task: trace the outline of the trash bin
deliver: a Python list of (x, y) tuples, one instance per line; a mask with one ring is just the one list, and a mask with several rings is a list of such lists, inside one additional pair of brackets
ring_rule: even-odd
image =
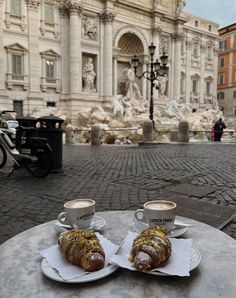
[(63, 130), (61, 126), (64, 121), (64, 120), (58, 117), (51, 115), (50, 116), (46, 116), (38, 118), (37, 121), (39, 123), (39, 127), (35, 128), (36, 134), (39, 137), (47, 138), (49, 145), (50, 145), (53, 152), (52, 156), (53, 158), (53, 165), (52, 172), (57, 173), (62, 172), (62, 157), (63, 139), (62, 141), (63, 134)]
[(29, 116), (23, 116), (15, 119), (18, 121), (19, 125), (16, 129), (16, 140), (15, 142), (16, 148), (20, 148), (22, 137), (24, 132), (24, 136), (27, 138), (31, 137), (35, 135), (35, 131), (37, 120), (37, 118)]

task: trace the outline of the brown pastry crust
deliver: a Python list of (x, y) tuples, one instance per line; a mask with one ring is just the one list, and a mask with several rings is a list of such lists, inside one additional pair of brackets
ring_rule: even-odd
[(141, 271), (148, 271), (154, 268), (160, 267), (166, 264), (171, 254), (171, 243), (164, 229), (160, 227), (156, 226), (157, 227), (151, 227), (146, 229), (136, 237), (133, 243), (131, 251), (130, 260), (135, 268)]
[(80, 230), (78, 229), (72, 229), (74, 230), (67, 231), (63, 233), (59, 236), (58, 242), (61, 252), (67, 261), (82, 268), (86, 271), (90, 272), (92, 271), (96, 271), (104, 267), (105, 259), (105, 254), (103, 249), (95, 233), (91, 231)]

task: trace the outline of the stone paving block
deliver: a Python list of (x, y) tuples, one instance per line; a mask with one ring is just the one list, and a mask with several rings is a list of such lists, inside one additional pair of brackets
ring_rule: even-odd
[[(161, 196), (166, 187), (170, 187), (179, 184), (189, 184), (202, 187), (212, 187), (216, 189), (214, 193), (209, 193), (202, 197), (193, 196), (196, 203), (208, 202), (222, 206), (236, 207), (236, 161), (235, 154), (236, 144), (229, 145), (225, 144), (220, 146), (200, 144), (200, 145), (191, 144), (178, 146), (173, 144), (163, 144), (159, 146), (151, 147), (125, 146), (102, 146), (95, 148), (89, 146), (63, 145), (63, 173), (50, 175), (44, 179), (34, 178), (23, 169), (14, 172), (11, 177), (7, 179), (7, 174), (10, 170), (10, 166), (0, 171), (0, 244), (4, 241), (29, 227), (57, 218), (57, 214), (62, 211), (64, 202), (75, 197), (95, 198), (96, 202), (96, 207), (98, 211), (114, 209), (130, 209), (134, 210), (141, 207), (148, 200), (153, 200)], [(224, 228), (224, 231), (236, 238), (235, 220)]]

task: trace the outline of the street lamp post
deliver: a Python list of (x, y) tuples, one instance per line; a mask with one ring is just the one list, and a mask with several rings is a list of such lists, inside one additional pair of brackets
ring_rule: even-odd
[(159, 89), (159, 85), (158, 83), (159, 77), (164, 76), (166, 75), (167, 71), (167, 67), (166, 67), (168, 60), (168, 56), (167, 56), (164, 51), (163, 54), (160, 58), (161, 62), (159, 62), (157, 58), (155, 62), (154, 61), (153, 57), (155, 52), (156, 47), (153, 43), (149, 46), (150, 62), (150, 70), (144, 72), (140, 75), (137, 74), (137, 68), (140, 62), (138, 57), (135, 54), (133, 58), (132, 57), (131, 63), (134, 69), (135, 76), (139, 79), (143, 77), (148, 80), (150, 81), (151, 85), (150, 96), (149, 117), (153, 124), (154, 129), (155, 125), (153, 118), (153, 109), (154, 111), (153, 104), (153, 92), (154, 86), (157, 90)]

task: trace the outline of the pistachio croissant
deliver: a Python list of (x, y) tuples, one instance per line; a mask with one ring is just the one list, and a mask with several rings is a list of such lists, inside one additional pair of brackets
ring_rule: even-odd
[(105, 254), (103, 249), (99, 241), (99, 240), (94, 232), (76, 229), (71, 230), (61, 233), (58, 240), (60, 250), (63, 255), (67, 261), (84, 269), (84, 270), (89, 272), (96, 271), (104, 267), (105, 259)]
[(133, 263), (133, 266), (137, 269), (141, 271), (148, 271), (155, 268), (162, 266), (167, 262), (171, 254), (171, 243), (164, 229), (156, 226), (157, 227), (151, 227), (146, 229), (137, 236), (133, 242), (131, 253), (129, 260)]

